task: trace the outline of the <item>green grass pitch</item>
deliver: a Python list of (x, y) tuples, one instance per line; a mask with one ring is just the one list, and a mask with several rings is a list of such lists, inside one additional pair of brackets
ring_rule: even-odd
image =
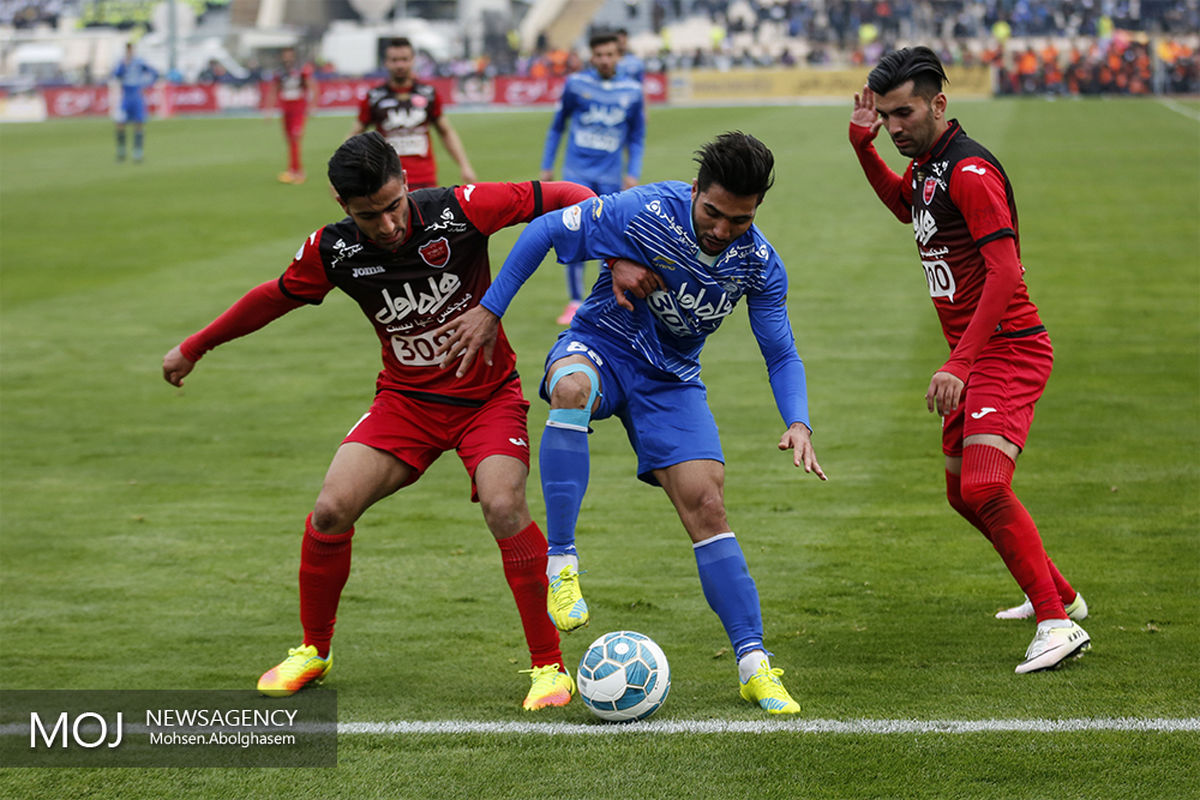
[[(992, 620), (992, 612), (1021, 596), (991, 547), (945, 505), (937, 420), (924, 411), (922, 393), (946, 352), (908, 231), (874, 199), (845, 140), (849, 108), (650, 109), (646, 180), (693, 177), (692, 151), (717, 132), (738, 127), (762, 138), (777, 154), (777, 181), (757, 219), (789, 265), (791, 318), (806, 367), (817, 451), (830, 482), (803, 477), (775, 447), (781, 427), (743, 310), (737, 311), (705, 349), (704, 373), (727, 453), (727, 506), (761, 593), (769, 645), (806, 720), (1183, 719), (1200, 717), (1200, 458), (1200, 104), (1116, 100), (953, 102), (949, 112), (1002, 160), (1017, 190), (1027, 282), (1055, 342), (1057, 362), (1015, 481), (1053, 556), (1091, 603), (1092, 653), (1058, 673), (1014, 676), (1033, 626)], [(180, 391), (161, 381), (160, 356), (254, 285), (280, 274), (305, 235), (340, 215), (319, 175), (352, 121), (328, 116), (311, 121), (304, 148), (311, 181), (299, 188), (274, 182), (285, 156), (278, 121), (185, 118), (149, 124), (145, 164), (114, 164), (110, 122), (89, 121), (0, 126), (0, 630), (4, 688), (246, 689), (299, 638), (296, 580), (301, 528), (338, 440), (368, 406), (379, 361), (377, 341), (349, 299), (338, 295), (207, 355)], [(3, 797), (390, 798), (1119, 798), (1200, 796), (1200, 734), (1195, 732), (739, 733), (599, 736), (465, 733), (342, 736), (337, 770), (1, 769)], [(446, 455), (421, 482), (372, 508), (358, 524), (354, 566), (340, 609), (334, 673), (342, 721), (592, 722), (582, 703), (529, 716), (520, 711), (527, 655), (499, 561), (456, 457)], [(652, 635), (670, 656), (674, 687), (657, 720), (759, 721), (762, 713), (737, 698), (732, 654), (701, 594), (687, 538), (662, 492), (639, 484), (620, 423), (597, 423), (590, 486), (579, 527), (593, 626), (563, 641), (571, 661), (601, 632), (627, 627)], [(549, 113), (458, 113), (452, 117), (483, 179), (534, 178)], [(547, 262), (521, 293), (504, 322), (520, 358), (535, 443), (547, 414), (533, 389), (564, 298), (562, 268)], [(535, 463), (528, 488), (535, 518), (544, 518)], [(497, 268), (517, 232), (492, 238)], [(442, 179), (457, 178), (443, 153)]]

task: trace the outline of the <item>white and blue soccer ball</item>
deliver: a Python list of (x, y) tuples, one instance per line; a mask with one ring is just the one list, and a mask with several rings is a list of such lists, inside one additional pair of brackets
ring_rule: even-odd
[(645, 719), (655, 712), (664, 702), (670, 690), (670, 670), (665, 654), (655, 642), (645, 635), (630, 631), (617, 631), (605, 634), (594, 641), (583, 655), (576, 676), (580, 696), (589, 709), (604, 720), (621, 722)]

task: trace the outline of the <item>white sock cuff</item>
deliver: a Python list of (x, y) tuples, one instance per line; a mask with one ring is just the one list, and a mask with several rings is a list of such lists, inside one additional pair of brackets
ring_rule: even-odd
[(727, 533), (722, 533), (700, 542), (693, 542), (693, 548), (696, 549), (714, 543), (720, 540), (731, 538), (737, 539), (733, 532), (725, 532)]

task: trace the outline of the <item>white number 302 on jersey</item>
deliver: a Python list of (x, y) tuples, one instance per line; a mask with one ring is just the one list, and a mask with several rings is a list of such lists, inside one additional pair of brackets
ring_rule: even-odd
[(442, 359), (436, 354), (437, 345), (448, 339), (450, 334), (446, 333), (436, 339), (431, 332), (409, 336), (393, 335), (391, 340), (394, 352), (398, 361), (404, 366), (437, 366)]

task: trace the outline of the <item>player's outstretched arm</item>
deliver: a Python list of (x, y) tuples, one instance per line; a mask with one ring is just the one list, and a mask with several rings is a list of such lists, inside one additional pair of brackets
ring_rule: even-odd
[(796, 467), (803, 467), (806, 473), (814, 473), (822, 480), (828, 480), (817, 460), (811, 440), (811, 432), (807, 426), (800, 422), (795, 422), (783, 434), (778, 445), (779, 450), (793, 450), (793, 462)]
[(184, 378), (192, 371), (196, 362), (190, 360), (183, 356), (180, 344), (176, 345), (163, 357), (163, 377), (169, 383), (178, 387), (182, 387)]
[(659, 274), (645, 266), (625, 258), (613, 258), (604, 262), (612, 274), (612, 289), (617, 302), (621, 307), (634, 312), (634, 306), (625, 293), (631, 293), (637, 298), (644, 299), (655, 291), (666, 289)]

